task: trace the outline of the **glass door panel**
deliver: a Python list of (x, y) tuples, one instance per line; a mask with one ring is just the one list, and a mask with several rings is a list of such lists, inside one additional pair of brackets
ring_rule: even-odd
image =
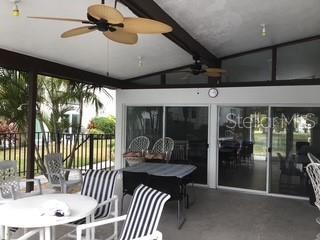
[(166, 107), (166, 127), (165, 136), (174, 139), (175, 145), (171, 158), (170, 163), (193, 164), (198, 167), (195, 174), (195, 182), (203, 184), (207, 184), (207, 160), (208, 138), (208, 107)]
[(267, 148), (268, 122), (268, 111), (267, 107), (231, 107), (220, 107), (219, 112), (219, 162), (218, 185), (223, 186), (248, 189), (254, 190), (266, 191)]
[(272, 121), (272, 136), (271, 147), (270, 180), (270, 192), (289, 195), (302, 196), (308, 196), (308, 183), (305, 168), (309, 161), (307, 155), (308, 152), (312, 152), (316, 156), (320, 157), (320, 127), (319, 122), (320, 112), (320, 108), (314, 107), (307, 108), (299, 107), (271, 107)]

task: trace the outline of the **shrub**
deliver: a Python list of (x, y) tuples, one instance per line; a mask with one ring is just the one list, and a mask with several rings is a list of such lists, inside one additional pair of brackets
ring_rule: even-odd
[(95, 129), (95, 134), (101, 132), (108, 135), (114, 135), (115, 129), (116, 119), (114, 116), (110, 116), (108, 117), (97, 117), (91, 120), (91, 121), (88, 128), (89, 128), (89, 132), (92, 133), (93, 129)]

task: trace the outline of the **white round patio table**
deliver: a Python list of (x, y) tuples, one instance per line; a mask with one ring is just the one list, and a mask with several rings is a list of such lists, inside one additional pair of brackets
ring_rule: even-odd
[[(11, 201), (4, 204), (0, 205), (0, 226), (23, 228), (43, 228), (45, 240), (50, 240), (54, 237), (53, 230), (54, 226), (70, 223), (81, 219), (86, 218), (87, 222), (90, 221), (91, 216), (94, 212), (98, 204), (96, 200), (92, 198), (78, 194), (44, 194)], [(68, 205), (71, 211), (71, 215), (66, 217), (48, 216), (43, 215), (43, 204), (47, 201), (52, 199), (64, 202)]]

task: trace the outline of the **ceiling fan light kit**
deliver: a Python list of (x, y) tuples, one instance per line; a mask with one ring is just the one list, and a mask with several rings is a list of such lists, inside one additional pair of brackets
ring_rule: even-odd
[(16, 17), (20, 16), (21, 13), (19, 7), (18, 8), (18, 3), (22, 2), (20, 1), (22, 0), (10, 0), (10, 3), (11, 1), (14, 5), (13, 9), (12, 10), (12, 15)]
[[(176, 71), (179, 72), (184, 72), (189, 73), (189, 77), (191, 75), (195, 75), (204, 74), (208, 76), (209, 77), (219, 78), (220, 77), (224, 74), (226, 74), (226, 70), (219, 68), (204, 68), (203, 65), (198, 57), (194, 56), (193, 58), (194, 60), (194, 64), (190, 66), (190, 69), (188, 70)], [(183, 77), (183, 81), (184, 80), (188, 79), (188, 77)]]
[(113, 41), (124, 44), (136, 44), (138, 40), (138, 34), (159, 34), (171, 32), (172, 28), (168, 25), (164, 23), (146, 18), (142, 18), (124, 17), (121, 12), (116, 9), (117, 1), (115, 1), (115, 8), (105, 5), (104, 4), (104, 0), (102, 0), (102, 4), (97, 4), (89, 6), (87, 10), (87, 20), (65, 18), (43, 17), (28, 17), (35, 19), (54, 20), (61, 21), (78, 22), (86, 25), (81, 27), (75, 28), (62, 33), (61, 38), (67, 38), (84, 34), (92, 32), (96, 30), (102, 32), (105, 37)]

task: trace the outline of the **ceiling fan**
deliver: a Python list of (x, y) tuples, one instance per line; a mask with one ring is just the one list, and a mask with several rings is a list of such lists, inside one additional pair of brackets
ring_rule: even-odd
[(138, 39), (138, 34), (154, 34), (167, 33), (172, 31), (172, 27), (164, 23), (157, 21), (145, 18), (125, 17), (116, 8), (117, 4), (117, 0), (115, 0), (115, 5), (116, 6), (112, 7), (105, 5), (105, 0), (102, 0), (101, 4), (97, 4), (89, 6), (87, 10), (87, 20), (68, 18), (44, 17), (33, 16), (29, 16), (28, 18), (49, 20), (66, 21), (73, 22), (78, 22), (86, 25), (81, 27), (75, 28), (62, 33), (61, 37), (66, 38), (80, 35), (92, 32), (97, 30), (103, 33), (105, 37), (111, 40), (119, 43), (128, 44), (133, 44), (137, 43)]
[(184, 79), (188, 79), (190, 76), (195, 75), (205, 74), (206, 75), (209, 77), (220, 77), (227, 72), (226, 71), (226, 70), (219, 68), (205, 68), (198, 57), (193, 57), (194, 61), (195, 61), (194, 64), (189, 67), (191, 69), (187, 70), (183, 70), (175, 71), (176, 72), (188, 73), (187, 75), (182, 78)]

